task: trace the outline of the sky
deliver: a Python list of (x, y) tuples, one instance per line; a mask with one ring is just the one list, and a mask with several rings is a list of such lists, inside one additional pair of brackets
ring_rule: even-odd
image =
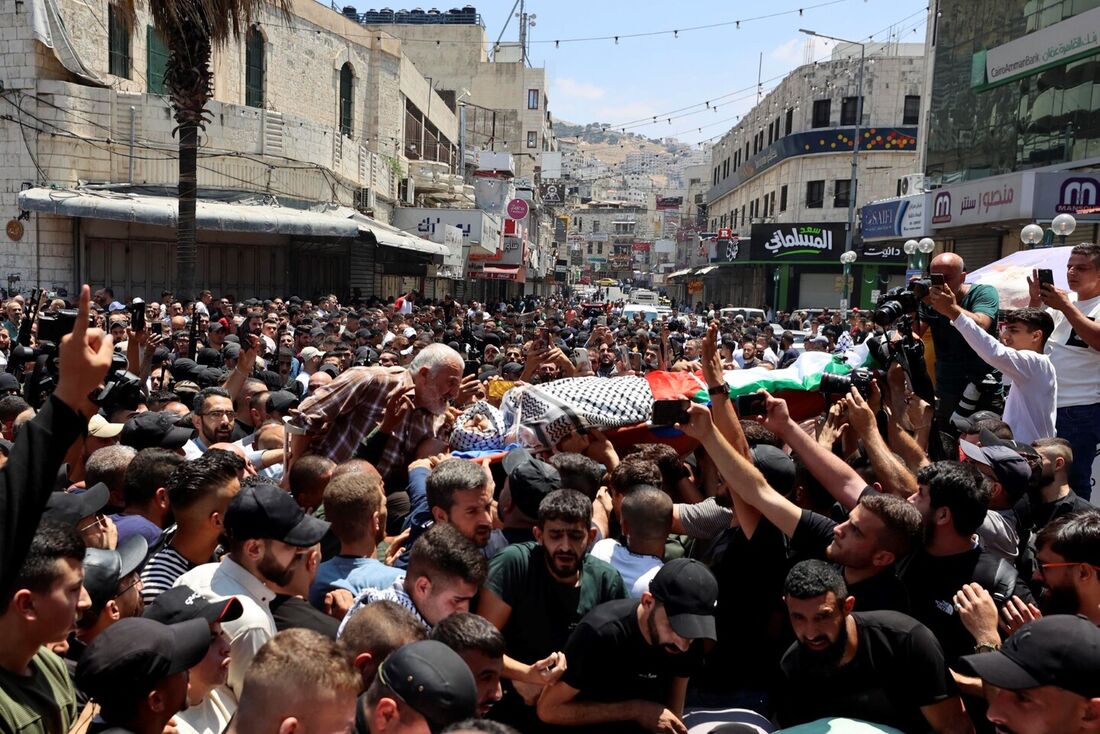
[[(673, 136), (689, 144), (716, 138), (737, 123), (734, 117), (750, 109), (755, 102), (759, 65), (766, 93), (787, 73), (803, 63), (808, 50), (817, 61), (827, 58), (834, 43), (800, 34), (800, 27), (861, 42), (871, 36), (877, 41), (923, 42), (927, 17), (926, 0), (774, 0), (768, 3), (750, 3), (743, 0), (670, 0), (660, 3), (644, 0), (526, 0), (526, 11), (536, 17), (530, 36), (529, 57), (534, 66), (545, 66), (550, 80), (550, 111), (555, 117), (576, 123), (603, 122), (619, 128), (626, 123), (629, 131), (655, 138)], [(469, 0), (482, 15), (490, 43), (498, 37), (516, 0)], [(513, 17), (502, 38), (504, 42), (518, 39), (518, 19)], [(617, 36), (621, 39), (571, 42), (565, 39)], [(640, 38), (625, 38), (630, 33), (669, 32)], [(750, 18), (784, 12), (789, 14), (756, 20)], [(726, 95), (708, 108), (704, 102)], [(460, 3), (437, 5), (444, 10)]]

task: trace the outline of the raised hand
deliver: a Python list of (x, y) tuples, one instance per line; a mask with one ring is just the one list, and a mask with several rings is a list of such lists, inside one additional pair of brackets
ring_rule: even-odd
[(75, 411), (91, 416), (97, 410), (89, 397), (90, 393), (99, 387), (111, 364), (113, 351), (113, 338), (101, 329), (89, 327), (89, 319), (91, 292), (89, 285), (84, 285), (81, 290), (77, 318), (71, 333), (62, 337), (59, 347), (59, 366), (60, 376), (54, 395)]

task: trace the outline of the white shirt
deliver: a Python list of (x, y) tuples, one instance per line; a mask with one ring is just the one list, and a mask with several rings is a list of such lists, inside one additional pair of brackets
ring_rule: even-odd
[(221, 622), (223, 630), (230, 640), (231, 653), (228, 677), (228, 687), (239, 697), (246, 671), (257, 651), (277, 633), (274, 619), (268, 605), (276, 594), (244, 568), (227, 556), (219, 563), (211, 563), (200, 565), (179, 577), (173, 586), (188, 586), (208, 600), (223, 599), (236, 595), (243, 607), (243, 613), (237, 620)]
[(228, 726), (230, 720), (237, 710), (237, 705), (232, 693), (222, 686), (211, 691), (199, 704), (190, 706), (183, 711), (176, 714), (173, 718), (176, 722), (178, 734), (221, 734)]
[(961, 315), (951, 322), (979, 357), (1003, 374), (1005, 383), (1011, 385), (1005, 404), (1003, 420), (1012, 428), (1014, 439), (1028, 444), (1039, 438), (1053, 437), (1055, 433), (1055, 413), (1058, 391), (1055, 368), (1050, 357), (1036, 352), (1015, 350), (1006, 346), (982, 329), (969, 317)]
[(608, 538), (594, 544), (590, 552), (592, 556), (608, 563), (618, 570), (632, 598), (640, 598), (642, 593), (648, 591), (650, 582), (663, 565), (663, 560), (654, 556), (634, 554), (616, 540)]
[(188, 440), (183, 447), (185, 459), (189, 461), (196, 459), (205, 454), (207, 450), (204, 446), (200, 447), (198, 440), (199, 439), (193, 438)]
[[(1049, 309), (1054, 319), (1055, 328), (1046, 345), (1046, 350), (1056, 370), (1058, 381), (1058, 408), (1089, 405), (1100, 403), (1100, 352), (1088, 346), (1075, 332), (1063, 313)], [(1074, 304), (1092, 321), (1100, 320), (1100, 295)]]

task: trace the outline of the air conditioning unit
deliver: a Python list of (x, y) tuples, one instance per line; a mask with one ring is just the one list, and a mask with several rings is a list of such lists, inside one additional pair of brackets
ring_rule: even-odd
[(359, 211), (363, 213), (372, 213), (376, 205), (376, 196), (374, 190), (368, 187), (356, 189), (355, 194), (354, 207)]
[(911, 174), (902, 178), (901, 185), (901, 192), (902, 196), (923, 193), (925, 190), (925, 178), (924, 174)]
[(399, 184), (399, 190), (398, 197), (400, 201), (409, 206), (415, 205), (415, 185), (411, 177), (405, 177), (400, 179)]

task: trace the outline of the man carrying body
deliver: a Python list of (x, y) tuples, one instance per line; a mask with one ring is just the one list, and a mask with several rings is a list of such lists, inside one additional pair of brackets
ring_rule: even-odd
[(568, 666), (560, 681), (548, 687), (538, 702), (538, 716), (546, 723), (570, 726), (597, 726), (602, 733), (686, 731), (681, 719), (689, 677), (702, 663), (702, 639), (716, 640), (714, 613), (718, 594), (718, 583), (701, 562), (679, 558), (663, 566), (639, 600), (620, 600), (604, 603), (585, 616), (564, 647)]

